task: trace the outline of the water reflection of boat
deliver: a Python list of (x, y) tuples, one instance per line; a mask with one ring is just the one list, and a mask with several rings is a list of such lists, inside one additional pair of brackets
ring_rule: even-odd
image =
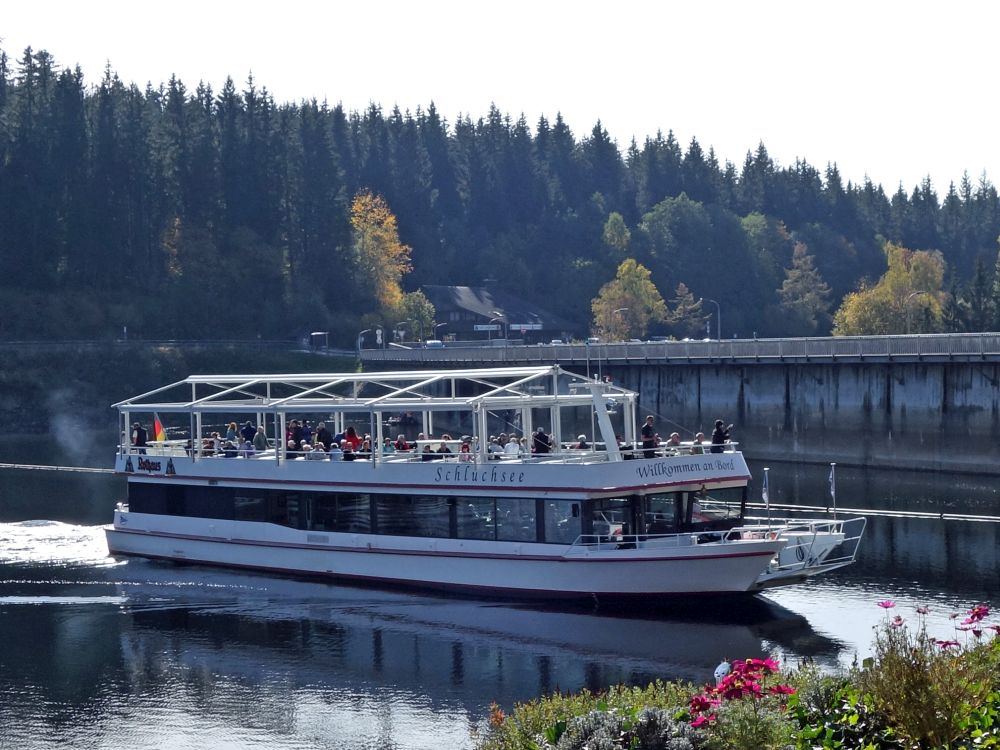
[[(616, 681), (641, 682), (658, 677), (705, 680), (722, 657), (760, 656), (768, 645), (813, 643), (815, 657), (835, 657), (841, 645), (816, 634), (805, 619), (766, 599), (751, 597), (737, 607), (695, 602), (663, 611), (630, 612), (566, 607), (542, 607), (377, 591), (231, 573), (186, 569), (183, 584), (171, 584), (178, 570), (153, 564), (142, 567), (148, 583), (122, 589), (130, 599), (125, 608), (146, 640), (164, 638), (164, 629), (189, 642), (180, 650), (187, 659), (208, 659), (217, 666), (229, 661), (228, 671), (262, 667), (280, 670), (282, 661), (293, 661), (296, 671), (308, 665), (300, 679), (325, 683), (362, 677), (365, 684), (385, 671), (396, 688), (426, 694), (429, 684), (477, 686), (478, 699), (489, 700), (506, 691), (514, 701), (554, 688), (602, 688)], [(205, 587), (190, 585), (192, 572), (197, 583), (203, 573)], [(264, 649), (249, 659), (239, 650)]]

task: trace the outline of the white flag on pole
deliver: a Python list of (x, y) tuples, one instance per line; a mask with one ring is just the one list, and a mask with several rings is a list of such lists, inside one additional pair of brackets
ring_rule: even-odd
[(836, 502), (835, 485), (835, 467), (831, 465), (831, 469), (829, 477), (830, 494), (832, 499)]
[(769, 502), (768, 472), (765, 470), (764, 474), (762, 492), (762, 498), (766, 506)]

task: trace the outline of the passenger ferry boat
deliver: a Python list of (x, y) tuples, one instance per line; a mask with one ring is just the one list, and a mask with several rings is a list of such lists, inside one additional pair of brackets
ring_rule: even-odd
[[(854, 562), (865, 520), (745, 518), (750, 474), (738, 445), (639, 448), (636, 432), (637, 393), (552, 366), (483, 369), (329, 374), (198, 375), (115, 404), (120, 413), (123, 438), (116, 457), (116, 472), (127, 476), (128, 498), (119, 504), (106, 531), (110, 553), (312, 576), (519, 597), (585, 597), (650, 600), (664, 595), (745, 593), (792, 583)], [(335, 434), (350, 426), (369, 434), (376, 449), (345, 461), (290, 449), (285, 437), (293, 418), (325, 422)], [(409, 414), (429, 437), (438, 425), (468, 433), (459, 440), (417, 439), (413, 451), (382, 451), (391, 415)], [(202, 437), (230, 421), (264, 427), (267, 449), (219, 450), (218, 440)], [(507, 431), (533, 437), (539, 425), (548, 431), (549, 452), (500, 452), (490, 436)], [(159, 424), (161, 414), (175, 437), (133, 446), (128, 438), (133, 420)], [(569, 426), (589, 423), (598, 439), (583, 446), (562, 436)], [(451, 452), (434, 452), (443, 443)]]

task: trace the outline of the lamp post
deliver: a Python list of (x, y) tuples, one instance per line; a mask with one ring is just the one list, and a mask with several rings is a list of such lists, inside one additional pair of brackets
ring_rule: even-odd
[(358, 333), (357, 338), (357, 350), (359, 357), (361, 351), (363, 340), (363, 335), (371, 331), (371, 329), (364, 329)]
[(509, 338), (509, 327), (506, 318), (505, 314), (501, 312), (496, 310), (492, 310), (490, 314), (495, 316), (495, 319), (499, 320), (503, 325), (502, 329), (504, 334), (504, 339)]
[(440, 338), (437, 332), (439, 328), (447, 326), (448, 325), (447, 321), (442, 323), (434, 324), (434, 339), (439, 339)]
[[(627, 307), (622, 307), (612, 311), (612, 323), (613, 325), (614, 316), (626, 312), (627, 312), (631, 309)], [(625, 322), (622, 314), (622, 322), (624, 327)], [(623, 334), (622, 339), (623, 337), (623, 341), (625, 337)]]
[(495, 317), (489, 320), (488, 324), (490, 327), (488, 330), (488, 339), (492, 339), (492, 330), (493, 330), (492, 326), (494, 322), (503, 322), (501, 318)]
[(931, 292), (924, 290), (916, 290), (907, 295), (904, 301), (904, 306), (906, 309), (906, 322), (907, 320), (906, 331), (907, 335), (910, 335), (911, 329), (910, 322), (911, 324), (911, 313), (910, 300), (914, 297), (923, 294), (931, 295)]
[(400, 333), (402, 328), (409, 325), (409, 321), (401, 321), (396, 323), (395, 330), (398, 338)]
[(706, 301), (711, 303), (715, 305), (717, 309), (717, 340), (721, 341), (721, 307), (718, 302), (712, 299), (706, 299)]

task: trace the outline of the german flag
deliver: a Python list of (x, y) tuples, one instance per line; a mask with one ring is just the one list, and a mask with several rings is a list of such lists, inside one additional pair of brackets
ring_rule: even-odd
[(166, 440), (166, 433), (158, 414), (154, 413), (153, 432), (153, 437), (154, 441), (162, 442)]

